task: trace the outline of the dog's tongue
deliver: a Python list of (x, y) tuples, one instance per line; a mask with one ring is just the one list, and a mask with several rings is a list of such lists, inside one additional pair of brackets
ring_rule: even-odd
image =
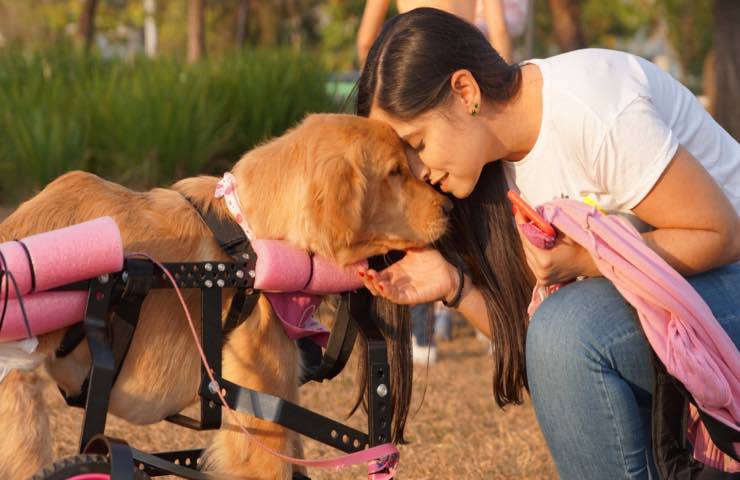
[(299, 292), (271, 292), (265, 294), (273, 309), (282, 323), (284, 329), (289, 338), (294, 340), (299, 338), (308, 337), (322, 347), (326, 348), (330, 332), (313, 316), (320, 304), (322, 297), (318, 295), (311, 295)]

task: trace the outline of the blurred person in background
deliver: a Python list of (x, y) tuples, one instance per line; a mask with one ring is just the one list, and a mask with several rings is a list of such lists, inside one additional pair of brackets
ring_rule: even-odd
[[(526, 20), (526, 6), (522, 9), (521, 4), (526, 4), (528, 0), (426, 0), (397, 0), (396, 5), (399, 13), (404, 13), (419, 7), (431, 7), (451, 13), (471, 23), (475, 22), (482, 30), (493, 46), (507, 61), (511, 61), (511, 41), (507, 30), (508, 18), (515, 25), (523, 25)], [(389, 8), (391, 0), (367, 0), (357, 35), (357, 46), (360, 65), (364, 65), (366, 57), (382, 26)], [(505, 15), (504, 4), (514, 5), (511, 15)]]

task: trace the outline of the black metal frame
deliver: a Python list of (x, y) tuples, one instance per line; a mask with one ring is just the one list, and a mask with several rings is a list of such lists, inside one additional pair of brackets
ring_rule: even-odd
[[(252, 295), (259, 294), (253, 289), (255, 259), (245, 255), (247, 262), (220, 262), (168, 263), (163, 265), (175, 278), (179, 288), (199, 288), (202, 296), (201, 342), (218, 384), (226, 391), (225, 399), (231, 408), (280, 425), (345, 452), (350, 453), (387, 442), (391, 439), (392, 410), (387, 347), (371, 307), (372, 296), (365, 290), (343, 294), (339, 310), (349, 311), (351, 326), (332, 336), (358, 332), (366, 338), (368, 367), (367, 385), (368, 405), (368, 433), (359, 431), (273, 395), (242, 387), (221, 377), (221, 353), (224, 336), (222, 324), (222, 288), (234, 287)], [(68, 404), (85, 408), (80, 439), (80, 453), (102, 453), (111, 456), (111, 480), (133, 480), (133, 466), (142, 469), (150, 476), (174, 475), (193, 480), (216, 479), (197, 470), (202, 450), (194, 450), (146, 454), (128, 446), (125, 442), (104, 436), (111, 391), (133, 335), (142, 301), (149, 289), (172, 288), (166, 276), (153, 273), (155, 267), (149, 260), (127, 259), (122, 271), (85, 282), (80, 282), (61, 288), (67, 290), (88, 290), (88, 302), (82, 326), (89, 347), (92, 361), (90, 371), (79, 395), (72, 397), (65, 395)], [(221, 403), (218, 395), (209, 388), (210, 380), (202, 364), (199, 391), (201, 399), (200, 419), (194, 419), (178, 414), (165, 420), (196, 430), (218, 429), (221, 425)], [(112, 323), (116, 302), (125, 303), (130, 297), (140, 300), (126, 306), (127, 318)], [(113, 339), (116, 329), (112, 325), (127, 321), (125, 332)], [(331, 338), (329, 342), (346, 347), (348, 340)]]

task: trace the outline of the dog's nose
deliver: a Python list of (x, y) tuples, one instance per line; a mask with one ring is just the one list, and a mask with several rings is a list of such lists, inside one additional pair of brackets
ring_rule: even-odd
[(444, 213), (448, 215), (450, 214), (454, 206), (453, 202), (447, 197), (444, 197), (441, 203), (441, 207)]

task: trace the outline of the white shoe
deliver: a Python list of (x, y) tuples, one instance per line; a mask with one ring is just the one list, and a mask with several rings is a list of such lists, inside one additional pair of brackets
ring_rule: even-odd
[(412, 338), (412, 359), (413, 363), (423, 365), (436, 363), (437, 359), (437, 355), (436, 346), (430, 344), (425, 346), (418, 345), (416, 338)]

